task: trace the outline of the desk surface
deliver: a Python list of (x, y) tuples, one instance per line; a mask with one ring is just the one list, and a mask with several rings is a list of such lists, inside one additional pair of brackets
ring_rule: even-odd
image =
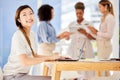
[(52, 80), (60, 80), (60, 75), (61, 71), (75, 71), (86, 70), (90, 70), (98, 72), (101, 71), (111, 71), (109, 70), (114, 71), (120, 71), (120, 62), (118, 61), (74, 61), (76, 62), (71, 61), (67, 62), (69, 61), (65, 62), (67, 61), (55, 61), (51, 62), (45, 62), (45, 64), (52, 64), (53, 65), (52, 72)]
[(120, 62), (118, 61), (96, 61), (98, 62), (94, 61), (74, 61), (76, 62), (70, 61), (65, 62), (67, 61), (56, 61), (52, 62), (45, 62), (45, 64), (50, 64), (58, 66), (57, 67), (58, 72), (60, 69), (60, 71), (63, 70), (70, 70), (68, 71), (73, 70), (75, 69), (76, 70), (100, 70), (98, 71), (103, 70), (101, 71), (106, 70), (120, 70)]

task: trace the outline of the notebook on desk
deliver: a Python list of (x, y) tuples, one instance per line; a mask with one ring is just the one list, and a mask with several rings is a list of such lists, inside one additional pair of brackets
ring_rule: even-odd
[(115, 61), (120, 61), (120, 58), (110, 58), (110, 60)]
[(85, 40), (83, 44), (81, 50), (80, 48), (80, 52), (78, 58), (78, 59), (66, 58), (62, 59), (60, 58), (55, 60), (58, 61), (79, 61), (79, 59), (85, 59), (83, 58), (82, 58), (84, 46), (85, 46), (86, 40)]
[(120, 58), (111, 58), (109, 59), (100, 59), (100, 61), (120, 61)]

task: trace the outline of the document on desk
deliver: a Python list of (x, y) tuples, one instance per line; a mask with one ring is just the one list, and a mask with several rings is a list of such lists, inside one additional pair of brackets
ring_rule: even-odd
[(100, 60), (92, 58), (91, 58), (88, 58), (84, 59), (80, 59), (79, 61), (91, 62), (98, 62)]
[(108, 61), (120, 61), (120, 59), (113, 58), (109, 59), (100, 59), (90, 58), (92, 59), (86, 58), (88, 59), (81, 59), (78, 61), (90, 62), (95, 62)]
[(100, 59), (100, 61), (120, 61), (120, 58), (111, 58), (109, 59)]

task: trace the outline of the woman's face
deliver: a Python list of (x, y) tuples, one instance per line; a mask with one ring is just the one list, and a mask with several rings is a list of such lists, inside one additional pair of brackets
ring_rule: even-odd
[(107, 6), (104, 6), (100, 4), (98, 4), (99, 11), (103, 14), (107, 11)]
[(27, 9), (23, 9), (20, 13), (20, 16), (18, 20), (22, 25), (24, 27), (32, 27), (32, 26), (34, 22), (34, 16), (33, 11), (29, 8), (25, 8)]
[(77, 20), (79, 20), (83, 19), (84, 11), (81, 9), (76, 9), (76, 12)]
[(54, 15), (54, 9), (52, 9), (51, 12), (52, 16), (51, 14), (51, 19), (53, 19)]

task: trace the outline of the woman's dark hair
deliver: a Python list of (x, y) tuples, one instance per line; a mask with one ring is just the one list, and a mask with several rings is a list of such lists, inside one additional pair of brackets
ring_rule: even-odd
[(45, 4), (41, 6), (38, 10), (38, 16), (40, 21), (48, 21), (52, 19), (52, 12), (51, 12), (53, 8), (53, 7), (47, 4)]
[(74, 9), (80, 9), (84, 11), (85, 7), (83, 2), (77, 2), (74, 7), (76, 8)]
[(15, 22), (17, 26), (23, 34), (25, 37), (29, 45), (32, 52), (33, 57), (35, 57), (35, 54), (32, 48), (30, 40), (25, 31), (23, 26), (22, 25), (18, 20), (20, 17), (20, 15), (21, 11), (27, 8), (30, 8), (32, 11), (34, 13), (31, 7), (27, 5), (23, 5), (19, 7), (16, 12), (15, 18)]
[(100, 4), (104, 6), (107, 6), (107, 10), (113, 15), (114, 15), (113, 8), (113, 7), (112, 3), (108, 0), (100, 0), (99, 3)]

